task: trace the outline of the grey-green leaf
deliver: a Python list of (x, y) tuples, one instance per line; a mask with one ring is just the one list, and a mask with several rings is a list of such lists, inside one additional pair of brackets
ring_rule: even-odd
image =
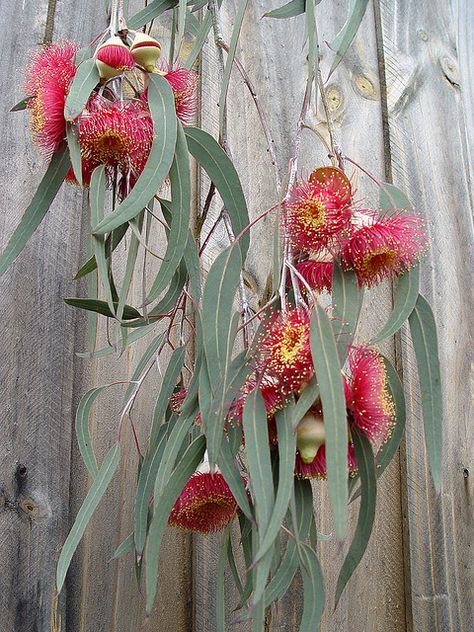
[[(205, 170), (217, 189), (229, 214), (235, 235), (239, 234), (249, 225), (249, 219), (247, 206), (240, 181), (234, 165), (214, 138), (204, 131), (193, 127), (186, 127), (185, 132), (188, 142), (189, 151)], [(245, 260), (250, 241), (248, 231), (239, 241), (243, 260)]]
[(350, 13), (346, 21), (341, 30), (333, 41), (330, 46), (336, 53), (335, 58), (332, 63), (329, 74), (331, 76), (345, 55), (357, 32), (366, 10), (368, 2), (368, 0), (355, 0), (352, 4)]
[(93, 513), (98, 505), (110, 482), (117, 468), (120, 458), (120, 444), (115, 444), (106, 455), (90, 489), (78, 513), (73, 526), (62, 548), (57, 567), (56, 582), (58, 593), (60, 592), (63, 586), (66, 574), (75, 551), (84, 533), (86, 527)]
[(302, 619), (299, 627), (300, 632), (315, 632), (319, 627), (324, 608), (324, 582), (319, 562), (315, 552), (308, 545), (302, 544), (299, 549), (301, 574), (303, 578), (303, 584), (304, 602)]
[(82, 166), (81, 151), (76, 132), (72, 124), (68, 123), (66, 127), (67, 142), (71, 161), (75, 177), (78, 182), (81, 187), (82, 185)]
[(311, 352), (319, 385), (326, 433), (326, 458), (328, 487), (334, 516), (337, 537), (341, 539), (344, 535), (347, 519), (347, 505), (348, 489), (347, 485), (348, 465), (348, 435), (346, 411), (346, 405), (336, 344), (330, 322), (326, 313), (320, 305), (316, 304), (312, 315), (310, 333)]
[[(67, 304), (78, 308), (94, 312), (101, 314), (110, 318), (114, 318), (114, 314), (110, 309), (106, 301), (92, 299), (73, 297), (67, 297), (63, 300)], [(140, 318), (141, 314), (133, 307), (129, 305), (125, 305), (122, 317), (125, 320), (130, 320)], [(117, 309), (118, 301), (113, 301), (114, 311)]]
[(345, 360), (347, 351), (347, 347), (352, 341), (356, 331), (363, 298), (363, 291), (359, 288), (356, 273), (350, 270), (344, 271), (338, 261), (335, 260), (333, 266), (332, 289), (333, 319), (333, 325), (337, 346), (339, 358), (342, 366)]
[(70, 87), (65, 103), (64, 112), (64, 116), (67, 121), (71, 122), (81, 114), (93, 90), (99, 82), (100, 78), (96, 63), (95, 58), (91, 58), (86, 60), (79, 64), (77, 70)]
[(378, 334), (372, 339), (372, 343), (377, 343), (393, 335), (399, 330), (410, 315), (416, 303), (418, 297), (420, 284), (420, 268), (419, 264), (411, 269), (406, 271), (399, 279), (395, 296), (393, 309), (387, 322)]
[(149, 74), (148, 102), (154, 125), (154, 138), (148, 159), (143, 170), (130, 193), (117, 207), (114, 212), (105, 217), (93, 230), (94, 233), (101, 234), (111, 231), (137, 215), (146, 205), (160, 187), (170, 170), (173, 161), (177, 132), (177, 122), (173, 92), (167, 80), (162, 76), (155, 74)]
[(417, 302), (409, 318), (411, 333), (417, 361), (420, 384), (426, 447), (433, 480), (436, 490), (439, 491), (441, 483), (442, 439), (442, 429), (441, 425), (442, 413), (441, 384), (436, 325), (430, 305), (423, 296), (419, 294)]
[(13, 233), (5, 249), (0, 257), (0, 275), (2, 275), (17, 256), (22, 250), (44, 217), (55, 197), (59, 189), (70, 166), (70, 159), (65, 145), (63, 145), (53, 156), (45, 174), (42, 179), (35, 193), (31, 202), (25, 211), (17, 227)]
[(283, 19), (297, 16), (304, 13), (305, 11), (306, 0), (292, 0), (284, 5), (267, 13), (265, 13), (263, 17), (268, 17), (272, 18)]
[(145, 549), (146, 557), (146, 611), (151, 612), (156, 593), (158, 572), (158, 555), (161, 541), (167, 525), (169, 515), (177, 499), (188, 479), (193, 473), (201, 460), (205, 450), (205, 440), (203, 436), (199, 436), (188, 448), (173, 473), (162, 495), (154, 500), (154, 509), (153, 518), (149, 530), (147, 542)]
[(191, 185), (189, 161), (189, 154), (185, 135), (182, 127), (178, 122), (175, 155), (170, 171), (171, 191), (172, 199), (168, 209), (171, 215), (171, 221), (166, 252), (158, 273), (147, 298), (147, 303), (151, 302), (164, 290), (171, 280), (184, 254), (188, 239), (190, 216), (191, 192)]
[(361, 483), (361, 498), (357, 526), (353, 539), (339, 575), (336, 589), (335, 608), (347, 583), (363, 557), (369, 541), (375, 516), (377, 483), (376, 470), (370, 442), (366, 436), (354, 427), (352, 433), (355, 451)]
[(127, 20), (128, 29), (137, 30), (153, 20), (167, 10), (173, 8), (178, 4), (178, 0), (151, 0), (145, 8), (139, 11)]
[(29, 102), (35, 97), (29, 96), (16, 103), (10, 110), (10, 112), (22, 111), (28, 108)]
[(98, 396), (105, 390), (111, 386), (110, 384), (91, 389), (82, 397), (77, 409), (75, 423), (75, 430), (81, 455), (89, 473), (94, 478), (97, 476), (98, 470), (96, 459), (93, 450), (91, 437), (89, 427), (89, 418), (92, 405)]

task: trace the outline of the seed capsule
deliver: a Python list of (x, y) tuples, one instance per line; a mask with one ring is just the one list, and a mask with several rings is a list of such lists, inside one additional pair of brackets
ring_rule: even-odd
[(137, 33), (132, 44), (130, 51), (136, 63), (143, 67), (149, 72), (153, 72), (157, 61), (161, 54), (161, 46), (157, 40), (147, 34), (141, 33)]
[(299, 423), (296, 429), (296, 444), (303, 462), (307, 464), (311, 463), (314, 459), (321, 445), (325, 444), (325, 429), (322, 415), (310, 413), (307, 413)]

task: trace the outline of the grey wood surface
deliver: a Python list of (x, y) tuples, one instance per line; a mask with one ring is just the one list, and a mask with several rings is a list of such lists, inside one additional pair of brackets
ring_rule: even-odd
[[(422, 267), (422, 292), (433, 307), (438, 328), (443, 402), (443, 481), (440, 495), (436, 495), (429, 475), (423, 438), (419, 388), (415, 376), (416, 363), (407, 331), (402, 334), (402, 361), (408, 406), (405, 465), (401, 472), (406, 516), (407, 576), (407, 603), (410, 609), (409, 628), (419, 632), (454, 630), (462, 632), (474, 629), (474, 557), (472, 551), (474, 524), (472, 503), (473, 485), (472, 363), (473, 295), (472, 167), (466, 145), (472, 137), (473, 122), (464, 106), (472, 92), (472, 41), (464, 40), (461, 74), (456, 50), (457, 28), (461, 25), (460, 38), (466, 38), (464, 23), (472, 23), (472, 8), (461, 2), (456, 20), (455, 3), (440, 3), (434, 12), (428, 3), (394, 3), (382, 1), (380, 7), (387, 94), (391, 169), (395, 183), (405, 190), (420, 212), (428, 217), (431, 247)], [(468, 94), (461, 98), (465, 86)]]
[[(396, 350), (392, 341), (383, 349), (403, 369), (409, 412), (407, 436), (402, 450), (381, 479), (376, 524), (368, 550), (333, 615), (334, 586), (348, 543), (320, 542), (320, 555), (327, 583), (327, 608), (321, 628), (324, 632), (432, 632), (466, 632), (474, 629), (474, 564), (472, 380), (473, 280), (472, 186), (474, 73), (470, 25), (474, 25), (473, 4), (464, 0), (442, 3), (372, 0), (352, 48), (329, 83), (329, 102), (343, 152), (381, 179), (387, 175), (408, 194), (417, 209), (428, 217), (432, 248), (423, 265), (423, 292), (433, 306), (438, 325), (444, 401), (443, 484), (440, 496), (433, 491), (424, 450), (419, 388), (409, 332), (403, 331)], [(159, 593), (152, 616), (145, 621), (143, 598), (136, 585), (131, 557), (110, 562), (114, 549), (131, 530), (137, 459), (128, 425), (124, 429), (124, 454), (121, 465), (75, 556), (64, 593), (58, 598), (53, 587), (57, 554), (90, 484), (72, 433), (74, 413), (81, 395), (90, 387), (129, 378), (150, 337), (138, 342), (120, 359), (112, 356), (93, 362), (73, 355), (87, 347), (86, 317), (62, 303), (63, 296), (87, 291), (70, 280), (85, 256), (85, 239), (88, 223), (79, 191), (65, 186), (25, 251), (0, 281), (0, 357), (0, 632), (211, 632), (216, 629), (214, 599), (218, 538), (187, 538), (173, 529), (167, 535), (160, 559)], [(41, 178), (45, 166), (30, 141), (26, 114), (7, 112), (22, 97), (20, 85), (26, 50), (46, 40), (67, 37), (85, 44), (107, 23), (104, 2), (55, 0), (27, 3), (1, 0), (0, 11), (5, 26), (0, 48), (3, 85), (0, 124), (4, 138), (1, 182), (0, 248), (4, 246)], [(301, 17), (282, 22), (260, 18), (283, 0), (250, 0), (237, 54), (254, 84), (274, 140), (279, 176), (284, 179), (304, 87), (304, 23)], [(229, 141), (253, 218), (277, 200), (276, 180), (255, 106), (240, 76), (234, 70), (229, 93)], [(267, 217), (254, 229), (247, 267), (250, 300), (256, 305), (262, 296), (271, 264), (272, 216)], [(100, 460), (113, 440), (124, 387), (114, 386), (96, 403), (91, 417), (93, 441)], [(210, 132), (217, 132), (219, 90), (217, 57), (211, 38), (205, 46), (201, 71), (202, 126)], [(332, 56), (326, 45), (345, 20), (346, 0), (324, 0), (317, 8), (323, 75)], [(297, 630), (302, 605), (299, 579), (268, 619), (268, 632)], [(368, 325), (360, 334), (361, 341), (382, 324), (392, 301), (389, 287), (367, 294), (364, 305)], [(146, 436), (160, 375), (151, 373), (132, 413), (141, 440)], [(299, 164), (308, 169), (328, 161), (316, 137), (304, 131)], [(315, 511), (320, 532), (333, 531), (325, 483), (315, 485)], [(250, 628), (232, 612), (237, 599), (229, 577), (225, 578), (229, 629), (244, 632)], [(364, 203), (376, 205), (376, 191), (359, 171), (347, 166)], [(229, 42), (237, 3), (224, 1), (221, 16), (224, 39)], [(320, 103), (313, 101), (307, 120), (324, 136), (328, 136)], [(228, 243), (225, 230), (219, 230), (210, 247), (204, 266)], [(169, 22), (160, 19), (154, 30), (164, 43), (169, 36)], [(208, 183), (203, 175), (195, 181), (196, 199), (204, 199)], [(118, 275), (128, 248), (125, 243), (114, 260)], [(138, 282), (131, 288), (132, 302), (140, 302), (142, 288)], [(210, 221), (221, 209), (217, 198), (211, 209)], [(104, 343), (107, 333), (101, 324), (98, 340)]]

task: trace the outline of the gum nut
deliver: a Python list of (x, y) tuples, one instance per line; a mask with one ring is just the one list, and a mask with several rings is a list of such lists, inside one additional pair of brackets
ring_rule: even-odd
[(325, 442), (325, 430), (323, 418), (320, 414), (307, 413), (299, 423), (296, 429), (296, 444), (303, 462), (307, 464), (311, 463), (314, 459), (319, 449)]
[(130, 50), (133, 57), (136, 63), (145, 68), (148, 72), (152, 72), (154, 70), (156, 62), (161, 54), (161, 46), (157, 40), (150, 36), (143, 33), (137, 33)]

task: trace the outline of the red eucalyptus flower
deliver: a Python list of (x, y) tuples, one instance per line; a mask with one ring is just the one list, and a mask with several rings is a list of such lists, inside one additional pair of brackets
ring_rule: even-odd
[(173, 91), (177, 116), (183, 125), (187, 125), (191, 123), (197, 111), (197, 73), (191, 70), (179, 66), (171, 70), (166, 67), (163, 69), (165, 78), (169, 83)]
[(237, 511), (237, 505), (228, 485), (220, 472), (211, 473), (198, 471), (189, 479), (176, 502), (169, 517), (168, 524), (185, 530), (205, 534), (216, 532), (221, 530), (234, 519)]
[[(313, 290), (320, 292), (325, 291), (323, 290), (331, 291), (332, 287), (333, 263), (332, 261), (317, 261), (309, 259), (309, 260), (295, 264), (295, 267), (298, 272), (303, 278), (308, 286)], [(299, 279), (300, 290), (303, 292), (307, 292), (307, 286)]]
[(279, 313), (270, 322), (259, 342), (257, 350), (257, 354), (259, 365), (264, 374), (276, 379), (282, 396), (286, 395), (293, 391), (299, 390), (304, 383), (309, 381), (314, 372), (309, 340), (310, 322), (310, 316), (305, 310), (296, 308), (290, 310), (285, 314)]
[[(296, 454), (295, 470), (295, 474), (298, 478), (305, 479), (326, 479), (327, 475), (325, 448), (325, 444), (324, 443), (318, 450), (318, 451), (312, 462), (308, 463), (304, 463), (299, 453)], [(357, 464), (355, 456), (355, 452), (353, 444), (349, 442), (348, 447), (348, 472), (349, 476), (354, 476), (357, 471)]]
[(308, 180), (304, 180), (291, 189), (288, 200), (285, 205), (287, 211), (285, 221), (287, 233), (293, 245), (304, 252), (309, 253), (317, 252), (324, 248), (330, 248), (335, 242), (338, 234), (348, 229), (351, 215), (349, 203), (351, 195), (350, 183), (341, 171), (331, 168), (322, 168), (314, 171), (310, 176)]
[(31, 114), (32, 135), (35, 141), (44, 151), (48, 157), (57, 150), (61, 142), (65, 138), (66, 124), (64, 116), (64, 105), (69, 88), (76, 71), (75, 56), (78, 47), (70, 42), (65, 41), (47, 46), (39, 51), (35, 52), (26, 71), (26, 80), (24, 88), (27, 95), (31, 97), (28, 103), (28, 108)]
[(344, 244), (341, 252), (342, 262), (346, 269), (352, 269), (356, 272), (360, 285), (372, 286), (377, 284), (385, 278), (390, 278), (399, 275), (419, 261), (427, 244), (427, 237), (423, 230), (423, 221), (421, 217), (405, 215), (401, 213), (377, 217), (368, 213), (363, 214), (359, 213), (357, 219), (361, 225), (354, 227), (351, 237)]
[(382, 356), (376, 350), (365, 347), (352, 347), (349, 352), (348, 358), (350, 374), (345, 383), (346, 403), (350, 418), (350, 424), (361, 430), (367, 436), (376, 452), (380, 449), (381, 445), (387, 440), (394, 425), (395, 413), (394, 405), (388, 389), (387, 378)]
[(84, 158), (98, 164), (105, 164), (111, 166), (118, 166), (126, 172), (130, 167), (138, 174), (142, 171), (148, 157), (153, 139), (153, 124), (149, 111), (142, 100), (110, 102), (102, 97), (96, 96), (89, 101), (86, 111), (79, 117), (78, 136), (82, 154)]

